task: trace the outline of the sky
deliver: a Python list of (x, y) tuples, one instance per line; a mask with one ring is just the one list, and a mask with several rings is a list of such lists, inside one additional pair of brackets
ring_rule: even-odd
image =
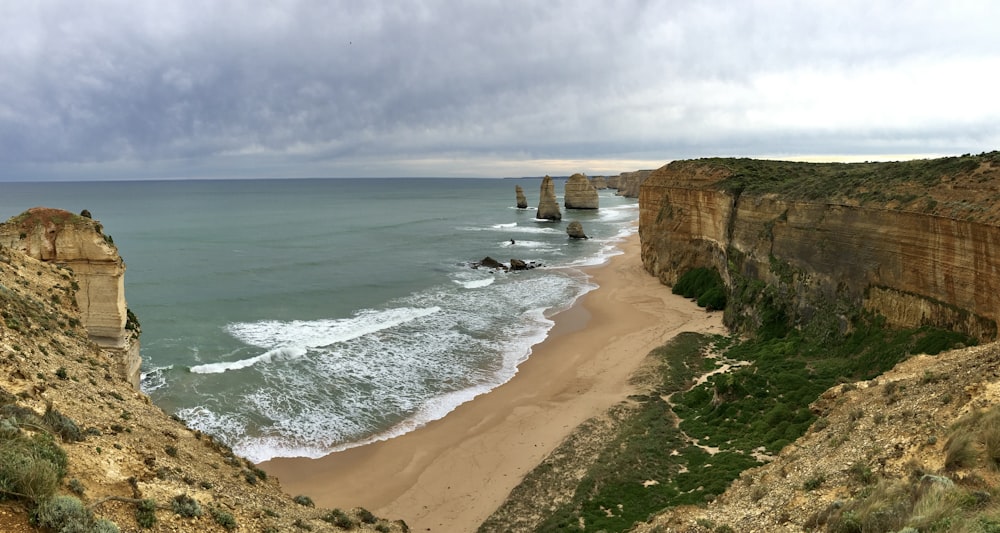
[(1000, 2), (976, 1), (533, 0), (235, 1), (0, 0), (0, 181), (131, 179), (416, 176), (492, 177), (616, 173), (661, 166), (671, 160), (711, 156), (737, 156), (816, 160), (885, 160), (1000, 150), (1000, 30)]

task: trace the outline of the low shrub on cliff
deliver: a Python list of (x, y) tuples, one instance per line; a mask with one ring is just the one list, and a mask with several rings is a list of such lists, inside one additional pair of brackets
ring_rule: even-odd
[(5, 437), (0, 437), (0, 499), (14, 498), (26, 500), (30, 503), (36, 503), (46, 500), (55, 493), (66, 473), (67, 458), (65, 453), (49, 434), (41, 433), (29, 437), (21, 432), (8, 432), (3, 433)]
[(714, 268), (699, 267), (690, 270), (681, 276), (672, 288), (672, 293), (696, 299), (698, 305), (709, 310), (721, 310), (725, 308), (727, 300), (725, 286), (720, 275)]

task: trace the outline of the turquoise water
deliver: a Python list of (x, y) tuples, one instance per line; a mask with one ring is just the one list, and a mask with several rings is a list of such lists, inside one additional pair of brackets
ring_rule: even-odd
[[(127, 264), (126, 297), (143, 326), (143, 388), (163, 410), (184, 418), (190, 426), (219, 436), (240, 453), (258, 462), (277, 456), (319, 456), (340, 449), (404, 433), (445, 414), (463, 402), (506, 382), (552, 326), (551, 316), (593, 287), (578, 267), (602, 262), (616, 252), (615, 245), (635, 230), (637, 203), (602, 190), (599, 211), (566, 211), (562, 222), (536, 221), (533, 209), (514, 208), (514, 185), (522, 184), (532, 205), (536, 205), (540, 180), (413, 179), (311, 180), (261, 180), (0, 184), (0, 218), (5, 219), (35, 205), (91, 211), (113, 238)], [(505, 262), (512, 258), (541, 262), (545, 267), (523, 272), (497, 273), (468, 266), (487, 255)], [(567, 238), (564, 227), (570, 220), (580, 220), (592, 240), (574, 241)]]

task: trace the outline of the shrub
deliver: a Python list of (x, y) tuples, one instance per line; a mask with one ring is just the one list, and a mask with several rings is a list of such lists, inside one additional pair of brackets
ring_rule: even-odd
[(202, 510), (200, 504), (194, 499), (186, 494), (179, 494), (172, 499), (171, 504), (172, 510), (178, 515), (185, 517), (198, 517), (202, 515)]
[(314, 507), (315, 505), (313, 501), (309, 496), (302, 495), (298, 495), (293, 498), (294, 502), (300, 505), (308, 507)]
[(233, 530), (237, 528), (237, 524), (232, 514), (219, 508), (214, 507), (210, 508), (210, 512), (215, 522), (227, 530)]
[(35, 503), (46, 500), (54, 495), (66, 471), (66, 454), (48, 434), (38, 434), (30, 438), (19, 437), (2, 442), (0, 446), (0, 489), (1, 497), (11, 496), (20, 497)]
[(76, 478), (74, 478), (69, 481), (68, 486), (71, 492), (81, 497), (85, 492), (85, 486)]
[(717, 309), (724, 309), (726, 304), (726, 289), (721, 277), (717, 271), (711, 268), (700, 267), (689, 270), (681, 276), (672, 288), (672, 292), (688, 298), (696, 298), (699, 306), (705, 307), (710, 310)]
[(373, 524), (377, 522), (377, 517), (372, 513), (366, 509), (362, 508), (357, 508), (357, 516), (361, 522), (369, 524)]
[(97, 519), (94, 523), (90, 533), (120, 533), (119, 527), (114, 523), (108, 520), (104, 519)]
[(352, 529), (355, 525), (353, 521), (345, 512), (340, 509), (334, 509), (320, 518), (325, 521), (339, 528), (347, 530)]
[(44, 501), (37, 507), (34, 513), (35, 522), (40, 526), (49, 528), (60, 533), (89, 533), (93, 520), (91, 512), (85, 508), (80, 500), (71, 496), (58, 495)]
[(157, 520), (155, 513), (157, 506), (154, 500), (150, 499), (144, 499), (137, 505), (135, 517), (138, 524), (141, 528), (151, 528), (156, 524)]
[(48, 405), (45, 413), (42, 418), (42, 422), (65, 442), (78, 442), (84, 440), (83, 433), (77, 424), (71, 419), (52, 407)]
[(976, 451), (972, 445), (972, 437), (969, 433), (959, 432), (952, 436), (946, 443), (945, 448), (946, 454), (944, 466), (946, 470), (953, 470), (965, 467), (970, 466), (974, 463), (977, 457)]

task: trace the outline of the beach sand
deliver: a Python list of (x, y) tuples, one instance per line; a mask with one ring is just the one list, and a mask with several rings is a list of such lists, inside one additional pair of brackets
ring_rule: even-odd
[(585, 295), (573, 307), (553, 317), (556, 323), (546, 340), (532, 348), (532, 354), (509, 383), (464, 404), (444, 417), (406, 435), (329, 455), (320, 459), (284, 458), (261, 464), (262, 469), (277, 477), (287, 493), (309, 495), (319, 506), (349, 508), (361, 506), (386, 519), (403, 519), (412, 530), (451, 533), (473, 532), (505, 499), (513, 487), (583, 421), (601, 413), (633, 392), (627, 380), (648, 352), (682, 331), (724, 332), (720, 313), (708, 313), (688, 300), (675, 295), (642, 269), (637, 234), (621, 245), (625, 253), (600, 266), (586, 269), (599, 288)]

